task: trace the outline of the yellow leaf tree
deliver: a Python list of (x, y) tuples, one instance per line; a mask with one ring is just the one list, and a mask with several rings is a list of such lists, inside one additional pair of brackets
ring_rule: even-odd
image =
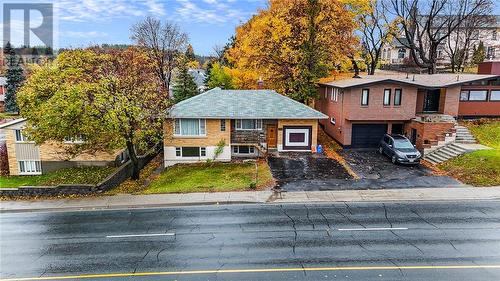
[(330, 71), (347, 59), (347, 55), (352, 53), (352, 44), (355, 40), (353, 32), (356, 26), (354, 20), (356, 3), (366, 1), (358, 0), (341, 1), (323, 0), (270, 0), (268, 8), (260, 11), (247, 22), (237, 28), (235, 44), (226, 54), (227, 58), (239, 72), (247, 72), (254, 73), (246, 77), (262, 77), (266, 84), (265, 88), (272, 88), (299, 101), (306, 103), (317, 95), (316, 84), (320, 78), (327, 76)]

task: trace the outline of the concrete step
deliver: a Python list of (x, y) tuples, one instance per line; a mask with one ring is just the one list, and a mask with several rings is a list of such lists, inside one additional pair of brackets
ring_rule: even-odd
[(448, 147), (441, 149), (436, 153), (439, 153), (444, 154), (450, 158), (456, 157), (460, 155), (460, 153), (455, 151), (450, 148), (446, 148)]
[(473, 144), (477, 143), (476, 140), (456, 140), (457, 143), (466, 143)]
[(426, 156), (423, 158), (428, 161), (433, 163), (434, 164), (440, 163), (446, 161), (446, 159), (443, 159), (439, 157), (434, 154)]
[(449, 157), (447, 157), (440, 154), (436, 152), (435, 152), (431, 154), (426, 157), (429, 158), (435, 161), (441, 163), (439, 162), (443, 162), (451, 158)]
[(454, 143), (452, 143), (448, 145), (448, 147), (461, 154), (468, 152), (467, 151), (467, 150)]

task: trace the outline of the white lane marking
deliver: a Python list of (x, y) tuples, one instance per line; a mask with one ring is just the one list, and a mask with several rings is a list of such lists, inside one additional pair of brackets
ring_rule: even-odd
[(119, 238), (136, 237), (144, 237), (161, 236), (175, 236), (175, 233), (159, 233), (155, 234), (140, 234), (122, 235), (111, 235), (105, 237), (107, 238)]
[(408, 230), (408, 228), (347, 228), (345, 229), (337, 229), (340, 231), (375, 231), (392, 230)]

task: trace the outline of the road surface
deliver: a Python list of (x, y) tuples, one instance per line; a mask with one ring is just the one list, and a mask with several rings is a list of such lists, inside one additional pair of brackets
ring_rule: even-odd
[(400, 280), (489, 280), (500, 280), (500, 201), (470, 201), (439, 203), (373, 203), (288, 205), (226, 205), (134, 210), (28, 213), (0, 213), (0, 277), (5, 280), (20, 278), (26, 280), (76, 280), (84, 277), (88, 280)]

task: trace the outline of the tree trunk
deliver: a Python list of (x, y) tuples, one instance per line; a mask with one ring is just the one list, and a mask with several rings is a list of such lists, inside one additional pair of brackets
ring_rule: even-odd
[(354, 72), (355, 72), (353, 78), (360, 78), (359, 74), (360, 72), (359, 67), (357, 63), (354, 58), (351, 58), (352, 66), (353, 64)]
[(127, 141), (126, 144), (130, 159), (132, 163), (132, 173), (131, 178), (134, 180), (138, 180), (140, 175), (139, 163), (138, 159), (133, 143), (129, 141)]

